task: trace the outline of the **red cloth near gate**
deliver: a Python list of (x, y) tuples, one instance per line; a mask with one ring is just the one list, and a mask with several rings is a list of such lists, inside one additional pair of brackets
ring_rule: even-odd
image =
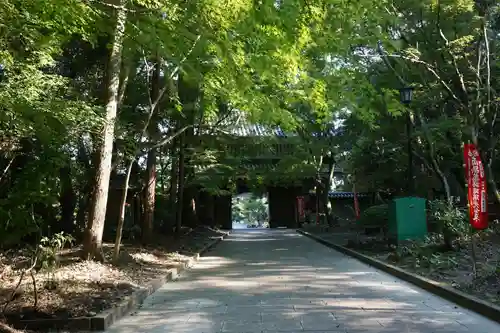
[(484, 172), (484, 168), (478, 150), (474, 144), (464, 144), (464, 152), (465, 172), (468, 188), (468, 198), (470, 222), (473, 228), (478, 230), (488, 228), (487, 197), (486, 178)]

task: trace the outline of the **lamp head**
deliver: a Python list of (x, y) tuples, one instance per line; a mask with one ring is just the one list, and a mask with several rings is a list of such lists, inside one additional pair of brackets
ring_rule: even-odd
[(405, 87), (400, 89), (400, 97), (401, 103), (405, 104), (406, 105), (410, 104), (412, 100), (414, 87)]

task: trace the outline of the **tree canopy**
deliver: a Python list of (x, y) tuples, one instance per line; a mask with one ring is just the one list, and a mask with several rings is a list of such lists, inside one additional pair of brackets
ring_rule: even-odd
[[(341, 166), (350, 177), (345, 186), (355, 181), (358, 190), (404, 193), (407, 181), (415, 181), (418, 194), (425, 195), (432, 189), (450, 196), (464, 195), (461, 144), (470, 140), (478, 145), (486, 165), (491, 191), (496, 194), (498, 135), (498, 66), (499, 6), (493, 1), (452, 0), (448, 1), (360, 1), (316, 0), (306, 1), (234, 0), (228, 1), (48, 0), (41, 3), (22, 0), (5, 0), (0, 5), (0, 196), (1, 242), (14, 244), (33, 234), (63, 231), (78, 234), (90, 256), (95, 256), (103, 235), (112, 236), (114, 214), (124, 221), (126, 205), (141, 197), (140, 225), (146, 239), (158, 225), (188, 225), (189, 205), (201, 187), (216, 192), (228, 189), (221, 179), (233, 176), (249, 156), (231, 155), (226, 144), (234, 139), (228, 133), (234, 114), (243, 114), (247, 121), (294, 134), (294, 148), (267, 174), (258, 173), (252, 176), (258, 184), (266, 177), (280, 183), (315, 176), (326, 164), (333, 175), (334, 166)], [(414, 86), (414, 98), (409, 108), (400, 104), (398, 89), (404, 86)], [(207, 134), (228, 138), (226, 143), (208, 144)], [(411, 149), (407, 149), (406, 119), (411, 119)], [(276, 141), (261, 138), (259, 144), (271, 152)], [(413, 155), (413, 180), (408, 180), (408, 154)], [(157, 212), (155, 200), (164, 200), (168, 209)], [(118, 202), (123, 209), (110, 214), (110, 202)], [(332, 135), (341, 126), (343, 135)]]

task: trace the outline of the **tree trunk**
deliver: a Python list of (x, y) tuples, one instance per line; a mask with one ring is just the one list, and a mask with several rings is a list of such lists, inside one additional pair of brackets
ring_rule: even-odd
[(106, 210), (109, 187), (110, 174), (112, 162), (112, 153), (114, 137), (114, 131), (117, 112), (119, 92), (124, 33), (127, 16), (127, 12), (125, 7), (127, 0), (116, 0), (117, 4), (114, 37), (111, 49), (108, 66), (107, 99), (105, 121), (101, 140), (98, 150), (98, 160), (96, 165), (95, 186), (92, 198), (92, 204), (89, 215), (89, 220), (84, 233), (83, 250), (83, 257), (87, 259), (96, 259), (104, 262), (104, 257), (102, 251), (102, 239), (106, 214)]
[(165, 176), (168, 165), (168, 162), (165, 162), (164, 157), (164, 152), (161, 148), (158, 152), (159, 153), (158, 160), (161, 178), (157, 179), (160, 183), (161, 193), (164, 197), (166, 194), (166, 185), (165, 187), (166, 182), (166, 178)]
[(176, 139), (173, 143), (171, 149), (171, 158), (172, 158), (170, 174), (169, 202), (170, 214), (172, 221), (176, 220), (177, 204), (178, 196), (177, 198), (178, 189), (178, 185), (179, 165), (178, 161), (180, 160), (176, 157), (177, 153), (177, 146), (178, 140)]
[[(194, 177), (194, 169), (192, 165), (192, 158), (191, 154), (185, 154), (192, 148), (195, 137), (194, 129), (191, 127), (184, 132), (185, 135), (184, 140), (184, 147), (183, 176), (184, 187), (183, 201), (181, 206), (183, 211), (182, 214), (182, 225), (193, 228), (197, 225), (196, 203), (197, 199), (197, 189), (195, 185), (191, 184), (191, 181)], [(194, 123), (194, 118), (193, 116), (189, 123)], [(191, 110), (191, 111), (194, 116), (194, 110)]]
[(76, 224), (78, 232), (78, 235), (76, 235), (76, 239), (81, 240), (82, 232), (85, 228), (87, 223), (88, 217), (88, 210), (90, 202), (90, 198), (92, 195), (93, 189), (92, 187), (93, 183), (91, 179), (88, 179), (81, 189), (78, 192), (78, 197), (79, 197), (77, 205)]
[[(156, 188), (156, 149), (152, 148), (148, 153), (147, 161), (146, 180), (146, 184), (144, 196), (144, 214), (142, 226), (142, 241), (145, 245), (150, 241), (153, 234), (153, 227), (155, 206)], [(157, 56), (155, 68), (152, 78), (151, 95), (151, 99), (156, 102), (160, 97), (160, 81), (161, 59)], [(157, 120), (149, 118), (153, 121), (149, 125), (148, 131), (150, 142), (156, 136), (157, 128)], [(158, 114), (160, 102), (156, 103), (155, 110), (151, 110), (149, 111)]]
[(153, 232), (154, 212), (155, 208), (156, 186), (156, 151), (157, 150), (153, 149), (149, 151), (147, 159), (146, 181), (144, 206), (145, 204), (144, 212), (144, 216), (142, 228), (142, 239), (143, 243), (147, 243), (151, 239)]
[(60, 169), (61, 190), (59, 199), (61, 207), (61, 215), (60, 222), (61, 230), (69, 234), (73, 234), (75, 227), (75, 216), (74, 216), (77, 200), (77, 198), (73, 186), (71, 178), (71, 169), (69, 165), (70, 162), (68, 160), (68, 164)]
[[(180, 232), (180, 228), (182, 224), (184, 206), (190, 204), (184, 200), (192, 200), (193, 196), (189, 194), (189, 188), (186, 188), (186, 179), (193, 174), (193, 169), (190, 165), (190, 156), (186, 154), (193, 143), (194, 130), (193, 127), (196, 120), (196, 112), (198, 109), (198, 105), (200, 94), (199, 86), (188, 80), (181, 74), (180, 74), (177, 81), (177, 91), (180, 103), (182, 104), (182, 111), (185, 117), (178, 125), (180, 129), (184, 125), (185, 130), (182, 134), (179, 145), (180, 149), (179, 158), (179, 175), (178, 179), (179, 183), (177, 210), (177, 222), (176, 233)], [(187, 193), (190, 197), (188, 198), (184, 198)]]
[(93, 180), (95, 173), (92, 167), (91, 159), (88, 154), (83, 139), (80, 139), (78, 143), (78, 150), (77, 159), (79, 164), (84, 168), (85, 172), (85, 178), (82, 183), (84, 184), (79, 184), (78, 193), (78, 198), (76, 220), (76, 224), (80, 233), (77, 237), (77, 239), (81, 240), (81, 231), (83, 231), (86, 225), (89, 205), (90, 199), (88, 199), (92, 196), (93, 188)]
[(329, 196), (330, 189), (333, 181), (335, 168), (335, 164), (333, 160), (333, 151), (329, 162), (328, 167), (329, 172), (327, 177), (325, 179), (324, 191), (323, 196), (324, 205), (324, 209), (326, 216), (327, 221), (329, 226), (333, 226), (335, 222), (335, 219), (333, 215), (332, 207)]
[(316, 220), (313, 222), (316, 224), (320, 223), (321, 224), (323, 222), (321, 218), (322, 218), (324, 212), (323, 211), (324, 206), (322, 202), (323, 197), (322, 192), (323, 194), (322, 187), (323, 185), (321, 179), (321, 175), (318, 173), (316, 181), (316, 189), (315, 194), (316, 202), (315, 200)]
[(493, 162), (491, 156), (486, 164), (486, 171), (487, 179), (489, 186), (495, 197), (495, 199), (500, 205), (500, 192), (497, 186), (492, 166)]
[(198, 194), (197, 187), (194, 185), (184, 186), (183, 204), (182, 206), (183, 214), (182, 212), (183, 221), (183, 225), (193, 228), (198, 225), (197, 204)]
[(113, 256), (113, 261), (117, 262), (119, 258), (119, 254), (121, 243), (123, 228), (124, 223), (126, 206), (126, 202), (128, 195), (129, 186), (131, 173), (135, 161), (133, 158), (129, 163), (127, 167), (127, 171), (125, 179), (123, 186), (122, 195), (120, 202), (120, 213), (117, 227), (114, 247)]
[(184, 176), (185, 170), (185, 138), (186, 134), (184, 133), (180, 136), (179, 145), (179, 151), (178, 174), (178, 178), (177, 176), (178, 182), (177, 198), (176, 211), (176, 224), (175, 231), (177, 235), (180, 235), (181, 230), (182, 226), (183, 200), (185, 184), (185, 174)]
[[(416, 114), (418, 118), (421, 125), (425, 140), (427, 141), (429, 152), (429, 156), (433, 170), (437, 174), (441, 181), (445, 192), (447, 205), (451, 208), (453, 204), (451, 196), (451, 192), (447, 176), (441, 169), (437, 160), (434, 147), (434, 141), (427, 126), (425, 119), (421, 113), (417, 112)], [(455, 237), (450, 229), (448, 225), (442, 225), (442, 232), (445, 245), (446, 249), (453, 250), (453, 242)]]

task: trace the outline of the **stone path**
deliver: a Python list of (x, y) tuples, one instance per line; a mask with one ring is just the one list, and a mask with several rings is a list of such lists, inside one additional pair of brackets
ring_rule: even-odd
[(315, 242), (290, 230), (236, 231), (199, 261), (199, 263), (176, 282), (168, 283), (146, 300), (141, 309), (115, 324), (107, 333), (151, 333), (155, 332), (194, 333), (230, 332), (235, 333), (274, 332), (359, 333), (363, 332), (376, 333), (489, 333), (500, 332), (500, 325), (455, 305)]

